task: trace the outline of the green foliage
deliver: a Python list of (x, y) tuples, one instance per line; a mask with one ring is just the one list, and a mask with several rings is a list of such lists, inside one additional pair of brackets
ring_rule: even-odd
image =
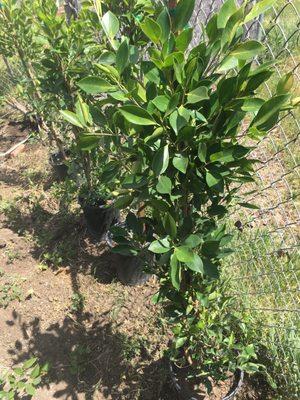
[(25, 298), (24, 297), (22, 290), (18, 283), (14, 281), (10, 282), (7, 282), (2, 285), (0, 285), (0, 308), (6, 308), (11, 302), (15, 300), (21, 301)]
[(38, 362), (37, 358), (30, 358), (21, 365), (10, 370), (6, 370), (0, 371), (0, 399), (7, 400), (11, 400), (17, 398), (23, 398), (23, 396), (28, 396), (28, 398), (32, 398), (34, 396), (36, 389), (41, 383), (44, 376), (46, 376), (49, 370), (49, 362), (41, 366)]
[[(116, 137), (109, 157), (114, 158), (119, 172), (113, 193), (122, 194), (117, 205), (127, 211), (144, 209), (144, 215), (129, 212), (125, 228), (116, 227), (113, 231), (117, 245), (114, 250), (124, 255), (140, 255), (152, 252), (155, 261), (147, 267), (160, 278), (159, 300), (165, 303), (170, 321), (180, 325), (180, 331), (175, 329), (175, 350), (183, 347), (190, 355), (195, 375), (202, 374), (219, 379), (224, 378), (227, 371), (238, 367), (252, 373), (259, 369), (253, 344), (247, 340), (248, 321), (245, 315), (230, 313), (231, 301), (225, 297), (219, 277), (223, 259), (234, 251), (227, 246), (231, 238), (222, 219), (234, 204), (241, 203), (246, 207), (255, 207), (245, 203), (237, 194), (237, 185), (254, 181), (253, 166), (256, 161), (250, 157), (249, 137), (263, 137), (277, 123), (280, 113), (291, 108), (291, 97), (288, 92), (290, 86), (289, 77), (280, 83), (278, 91), (268, 99), (258, 97), (257, 90), (273, 73), (268, 63), (256, 69), (252, 59), (265, 51), (264, 45), (254, 40), (243, 41), (244, 20), (247, 16), (244, 5), (239, 9), (234, 1), (229, 0), (207, 24), (205, 40), (192, 49), (187, 49), (193, 30), (184, 30), (193, 10), (193, 1), (181, 0), (171, 16), (165, 8), (142, 19), (137, 26), (150, 41), (147, 49), (139, 49), (136, 44), (137, 59), (127, 58), (127, 52), (118, 50), (127, 39), (115, 37), (110, 49), (116, 60), (107, 68), (101, 68), (102, 77), (107, 83), (118, 87), (118, 95), (108, 92), (104, 104), (113, 108), (111, 119), (106, 121), (106, 130)], [(247, 120), (250, 129), (243, 138), (239, 138), (240, 130)], [(98, 75), (88, 78), (96, 84), (86, 90), (87, 94), (96, 91)], [(202, 360), (210, 364), (211, 356), (214, 360), (204, 374)], [(98, 102), (96, 97), (88, 99), (93, 104)], [(261, 10), (266, 10), (267, 4), (260, 4)], [(200, 300), (215, 297), (219, 301)], [(223, 314), (225, 303), (229, 308)], [(257, 8), (252, 11), (253, 16), (258, 12)], [(202, 351), (201, 359), (196, 357)], [(216, 348), (215, 354), (209, 349)], [(126, 58), (121, 61), (121, 53)], [(163, 21), (171, 22), (164, 26)]]

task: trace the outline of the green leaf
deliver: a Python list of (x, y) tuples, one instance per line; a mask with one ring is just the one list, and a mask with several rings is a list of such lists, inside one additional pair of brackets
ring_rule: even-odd
[(195, 0), (180, 0), (178, 4), (174, 10), (172, 25), (175, 31), (178, 31), (184, 29), (191, 17), (194, 9), (195, 4)]
[(259, 42), (254, 40), (250, 40), (239, 44), (235, 47), (235, 49), (230, 52), (229, 56), (233, 57), (239, 60), (247, 60), (256, 56), (265, 50), (265, 47)]
[(184, 174), (186, 173), (188, 165), (189, 160), (188, 159), (188, 158), (183, 156), (179, 154), (175, 155), (172, 161), (174, 167)]
[(215, 161), (222, 162), (229, 162), (234, 161), (233, 152), (234, 152), (234, 148), (228, 148), (216, 153), (211, 154), (210, 159), (211, 162), (217, 162)]
[(185, 240), (183, 244), (183, 245), (188, 247), (190, 248), (194, 248), (198, 246), (199, 246), (202, 241), (202, 238), (199, 236), (195, 234), (190, 234)]
[(254, 112), (258, 111), (265, 101), (263, 99), (257, 98), (248, 98), (243, 101), (243, 105), (241, 106), (241, 110), (248, 112)]
[(164, 216), (163, 219), (163, 225), (166, 232), (168, 234), (174, 239), (177, 235), (177, 228), (176, 223), (174, 219), (171, 215), (171, 214), (167, 212)]
[(176, 48), (178, 51), (185, 52), (189, 45), (193, 37), (193, 28), (187, 28), (189, 29), (185, 29), (176, 37), (175, 42)]
[(237, 8), (235, 0), (227, 0), (222, 6), (218, 14), (217, 21), (217, 27), (218, 29), (222, 29), (225, 28), (228, 21), (231, 16), (232, 15), (236, 12)]
[(33, 396), (34, 396), (35, 392), (35, 390), (34, 386), (30, 384), (26, 384), (25, 386), (25, 390), (28, 395)]
[(152, 19), (148, 17), (146, 17), (142, 23), (140, 25), (141, 28), (144, 33), (153, 43), (158, 44), (160, 40), (162, 33), (162, 31), (160, 25)]
[(159, 111), (164, 112), (162, 113), (166, 112), (169, 104), (170, 99), (165, 95), (160, 95), (156, 97), (151, 102), (157, 107)]
[(178, 291), (180, 288), (180, 264), (177, 259), (175, 254), (172, 254), (170, 260), (170, 275), (172, 284)]
[(191, 262), (187, 262), (186, 264), (189, 269), (195, 272), (202, 273), (204, 273), (203, 264), (203, 263), (199, 255), (194, 253), (193, 255), (193, 259)]
[(167, 8), (164, 8), (157, 18), (157, 22), (159, 25), (161, 29), (161, 42), (163, 43), (167, 41), (169, 37), (170, 33), (171, 22), (169, 13), (168, 12)]
[(203, 261), (203, 266), (204, 274), (210, 277), (215, 279), (219, 278), (219, 275), (218, 266), (208, 259), (204, 258), (206, 259), (201, 260)]
[(207, 147), (205, 143), (201, 142), (198, 147), (198, 157), (201, 162), (205, 163), (206, 161)]
[(182, 347), (187, 341), (187, 337), (180, 337), (182, 338), (178, 338), (175, 343), (175, 348), (178, 349)]
[(171, 194), (172, 187), (172, 183), (170, 179), (166, 176), (160, 176), (157, 183), (156, 188), (157, 192), (163, 194)]
[(91, 76), (90, 76), (80, 80), (77, 84), (82, 90), (88, 94), (97, 94), (111, 92), (115, 91), (118, 89), (117, 87), (110, 84), (110, 83), (99, 77)]
[(246, 23), (254, 19), (266, 11), (274, 5), (272, 4), (275, 4), (277, 0), (262, 0), (257, 3), (252, 7), (251, 11), (247, 14), (245, 18), (244, 23)]
[(170, 249), (170, 244), (168, 239), (166, 238), (162, 239), (161, 239), (153, 241), (150, 245), (148, 249), (150, 251), (156, 254), (163, 254), (169, 251)]
[(65, 120), (73, 125), (77, 126), (78, 127), (83, 128), (83, 126), (80, 121), (76, 114), (70, 111), (64, 110), (60, 110), (60, 114), (63, 116)]
[(185, 246), (175, 247), (175, 254), (176, 256), (179, 261), (187, 263), (188, 262), (192, 262), (194, 259), (194, 254), (189, 247)]
[(219, 240), (209, 240), (205, 242), (204, 242), (201, 249), (203, 255), (210, 257), (215, 257), (217, 254), (219, 250), (220, 244)]
[(140, 107), (133, 105), (125, 105), (119, 109), (121, 113), (127, 121), (137, 125), (156, 125), (156, 123), (152, 118), (150, 114), (144, 109)]
[(120, 254), (126, 256), (136, 256), (138, 253), (138, 251), (134, 248), (129, 245), (121, 244), (123, 245), (119, 244), (121, 245), (117, 245), (111, 249), (111, 252), (116, 254)]
[(192, 91), (187, 94), (187, 103), (192, 104), (197, 103), (201, 101), (209, 99), (208, 92), (208, 88), (204, 86), (201, 86)]
[(185, 108), (181, 106), (170, 115), (169, 119), (171, 127), (172, 127), (176, 134), (184, 127), (187, 125), (190, 117), (190, 111)]
[(278, 95), (285, 94), (286, 94), (292, 89), (294, 82), (293, 72), (289, 72), (280, 79), (278, 83), (276, 91)]
[(36, 365), (34, 369), (32, 371), (30, 375), (30, 377), (34, 379), (38, 377), (40, 374), (40, 366), (38, 365)]
[(152, 165), (152, 169), (157, 177), (159, 175), (164, 173), (168, 167), (169, 163), (169, 150), (168, 145), (163, 146), (165, 147), (159, 149), (156, 153), (153, 159)]
[(104, 30), (107, 36), (111, 39), (115, 37), (119, 30), (119, 22), (116, 16), (110, 11), (108, 11), (102, 18), (101, 23)]
[(126, 195), (118, 197), (114, 204), (114, 207), (120, 209), (126, 208), (127, 207), (131, 204), (134, 199), (134, 196), (132, 195)]
[(127, 65), (129, 58), (129, 47), (126, 39), (120, 45), (117, 51), (116, 56), (116, 67), (120, 74), (121, 74)]
[[(257, 114), (251, 123), (249, 127), (255, 127), (259, 130), (269, 130), (273, 126), (274, 126), (277, 121), (278, 114), (279, 112), (287, 102), (291, 96), (288, 94), (281, 95), (275, 96), (268, 100), (262, 105)], [(273, 119), (275, 116), (275, 120)]]
[(78, 146), (81, 150), (85, 151), (89, 151), (97, 147), (99, 143), (101, 136), (99, 136), (95, 134), (83, 134), (85, 135), (80, 135), (80, 136), (78, 140)]
[(160, 137), (164, 134), (164, 129), (161, 127), (159, 127), (154, 130), (154, 132), (149, 136), (148, 136), (144, 139), (145, 143), (152, 142), (154, 142)]
[(209, 188), (211, 188), (219, 192), (223, 192), (224, 188), (224, 184), (223, 179), (219, 172), (215, 170), (210, 169), (210, 170), (206, 172), (206, 182)]
[(26, 370), (30, 368), (37, 362), (37, 358), (32, 358), (28, 360), (23, 364), (23, 368)]

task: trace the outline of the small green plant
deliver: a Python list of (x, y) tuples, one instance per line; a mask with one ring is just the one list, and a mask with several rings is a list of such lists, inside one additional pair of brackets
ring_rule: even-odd
[(31, 358), (24, 363), (20, 366), (16, 367), (11, 370), (0, 370), (0, 399), (7, 400), (19, 399), (29, 395), (30, 399), (34, 395), (37, 387), (41, 384), (42, 378), (46, 376), (49, 370), (49, 363), (47, 363), (42, 366), (39, 365), (37, 358)]
[(77, 313), (75, 312), (80, 312), (83, 310), (84, 306), (85, 298), (82, 294), (77, 292), (78, 293), (74, 293), (71, 298), (71, 306), (70, 308), (72, 312)]
[(0, 286), (0, 307), (5, 308), (9, 305), (12, 301), (17, 300), (20, 302), (24, 300), (24, 296), (21, 287), (15, 282), (7, 282)]
[(9, 249), (5, 252), (7, 257), (7, 264), (11, 264), (16, 260), (20, 259), (21, 258), (21, 254), (20, 253), (17, 249), (11, 249), (13, 248)]
[(77, 375), (82, 373), (85, 372), (88, 366), (91, 351), (88, 345), (77, 345), (71, 353), (70, 356), (70, 371), (72, 375)]

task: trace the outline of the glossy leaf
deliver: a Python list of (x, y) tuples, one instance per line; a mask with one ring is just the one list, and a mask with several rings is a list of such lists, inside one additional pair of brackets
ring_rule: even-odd
[(183, 156), (179, 154), (175, 156), (174, 157), (172, 161), (173, 165), (173, 166), (181, 172), (185, 174), (187, 170), (188, 164), (188, 158)]
[(292, 89), (294, 82), (293, 72), (289, 72), (280, 79), (277, 85), (277, 87), (276, 91), (278, 95), (282, 94), (286, 94)]
[(230, 56), (235, 58), (239, 60), (248, 60), (251, 58), (255, 57), (265, 50), (265, 47), (259, 42), (254, 40), (250, 40), (239, 44), (235, 47), (235, 49), (230, 52)]
[(194, 258), (194, 254), (189, 247), (185, 246), (175, 247), (175, 254), (177, 258), (179, 261), (187, 263), (188, 262), (193, 262)]
[(160, 95), (156, 97), (151, 102), (157, 107), (159, 111), (164, 112), (166, 112), (169, 104), (170, 99), (165, 95)]
[(206, 144), (201, 142), (198, 147), (198, 158), (199, 158), (201, 162), (205, 163), (206, 161), (207, 148)]
[(80, 135), (80, 136), (78, 140), (78, 146), (81, 150), (85, 151), (89, 151), (97, 147), (101, 136), (94, 134), (83, 134), (85, 135)]
[[(257, 114), (251, 123), (250, 127), (255, 127), (260, 130), (265, 130), (270, 128), (275, 125), (279, 111), (281, 110), (290, 98), (290, 94), (285, 94), (281, 95), (275, 96), (265, 102), (259, 110)], [(275, 117), (275, 120), (272, 119)]]
[(158, 44), (160, 40), (162, 33), (162, 31), (160, 25), (152, 19), (148, 17), (146, 17), (142, 23), (140, 25), (141, 28), (144, 33), (153, 43)]
[(180, 0), (174, 10), (173, 18), (172, 22), (174, 23), (172, 25), (175, 31), (181, 30), (185, 28), (191, 17), (194, 9), (195, 4), (195, 0)]
[(244, 22), (246, 23), (254, 19), (266, 11), (270, 8), (275, 4), (277, 0), (262, 0), (254, 4), (254, 5), (251, 10), (246, 16)]
[(119, 30), (119, 22), (116, 16), (110, 11), (108, 11), (102, 18), (101, 23), (104, 30), (107, 36), (112, 39), (113, 38), (115, 37)]
[(180, 263), (179, 263), (175, 254), (172, 254), (170, 260), (170, 275), (172, 284), (178, 291), (180, 288)]
[(116, 56), (116, 67), (120, 74), (121, 74), (127, 65), (129, 58), (129, 47), (126, 39), (120, 45), (117, 51)]
[(60, 114), (63, 116), (65, 120), (73, 125), (77, 126), (78, 127), (83, 128), (83, 126), (80, 121), (76, 114), (70, 111), (64, 110), (60, 110)]
[(166, 232), (169, 235), (173, 238), (176, 238), (177, 232), (177, 228), (176, 223), (174, 219), (171, 214), (167, 212), (164, 216), (163, 219), (163, 225)]
[(190, 234), (185, 240), (183, 244), (188, 247), (190, 248), (194, 248), (198, 246), (199, 246), (202, 241), (202, 238), (199, 236), (195, 234)]
[(90, 76), (80, 80), (77, 84), (82, 90), (88, 94), (97, 94), (111, 92), (116, 91), (118, 88), (105, 80), (99, 77), (91, 76)]
[(165, 147), (159, 149), (156, 153), (153, 159), (152, 165), (152, 169), (157, 176), (164, 173), (168, 167), (169, 163), (169, 150), (168, 145), (163, 146)]
[(205, 100), (209, 99), (207, 87), (203, 86), (202, 86), (192, 91), (187, 94), (187, 103), (193, 104)]
[(189, 262), (186, 262), (187, 267), (191, 270), (198, 273), (204, 273), (203, 264), (203, 263), (199, 255), (194, 253), (193, 254), (193, 260)]
[(152, 252), (156, 254), (163, 254), (169, 251), (170, 250), (170, 246), (169, 242), (167, 238), (163, 238), (165, 239), (156, 240), (151, 243), (148, 249)]
[(156, 191), (157, 189), (158, 193), (165, 194), (170, 194), (172, 189), (172, 183), (170, 179), (166, 176), (163, 176), (163, 175), (159, 177), (158, 182), (156, 186)]
[(122, 107), (121, 106), (120, 111), (121, 113), (127, 121), (137, 125), (156, 125), (156, 123), (152, 118), (150, 114), (144, 109), (140, 107), (133, 105), (126, 105)]
[(235, 0), (227, 0), (222, 6), (218, 14), (217, 21), (217, 28), (220, 29), (226, 28), (225, 27), (230, 17), (234, 14), (237, 9), (236, 3)]
[(185, 29), (176, 37), (175, 42), (176, 48), (178, 51), (185, 52), (187, 49), (193, 37), (193, 30), (192, 28), (188, 28), (186, 29)]
[(160, 36), (161, 40), (163, 43), (168, 40), (170, 34), (171, 24), (170, 16), (167, 9), (165, 7), (159, 15), (156, 22), (158, 23), (161, 29), (161, 34)]

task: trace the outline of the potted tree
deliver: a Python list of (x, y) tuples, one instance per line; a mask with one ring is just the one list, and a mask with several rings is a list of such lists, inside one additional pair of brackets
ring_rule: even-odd
[[(136, 209), (136, 214), (128, 228), (116, 233), (119, 244), (115, 250), (124, 253), (144, 254), (146, 249), (156, 257), (151, 270), (160, 279), (160, 290), (155, 299), (164, 303), (168, 318), (173, 327), (174, 343), (170, 348), (172, 376), (181, 397), (185, 399), (200, 398), (203, 383), (209, 393), (213, 384), (237, 372), (240, 380), (243, 371), (252, 372), (258, 370), (255, 351), (245, 315), (234, 311), (231, 299), (220, 278), (222, 259), (233, 251), (228, 246), (231, 236), (227, 231), (226, 217), (231, 206), (238, 204), (245, 207), (255, 207), (242, 201), (238, 194), (239, 187), (254, 180), (254, 164), (258, 161), (251, 158), (251, 152), (259, 139), (265, 136), (276, 123), (281, 112), (288, 110), (296, 104), (289, 93), (292, 83), (291, 75), (283, 76), (271, 98), (260, 97), (258, 89), (273, 73), (270, 62), (255, 67), (254, 59), (264, 54), (264, 46), (256, 40), (245, 40), (243, 34), (245, 25), (270, 6), (270, 2), (260, 2), (249, 11), (245, 4), (238, 8), (234, 0), (228, 0), (217, 14), (212, 17), (205, 28), (203, 41), (193, 48), (189, 48), (194, 28), (186, 27), (194, 8), (193, 0), (181, 0), (170, 14), (164, 6), (137, 22), (143, 35), (136, 50), (139, 59), (134, 62), (130, 59), (131, 45), (126, 37), (114, 39), (112, 49), (115, 54), (115, 63), (101, 70), (106, 76), (101, 82), (101, 91), (107, 93), (106, 103), (113, 103), (116, 108), (110, 129), (121, 137), (118, 149), (121, 167), (126, 165), (119, 179), (116, 206), (122, 209)], [(128, 229), (139, 229), (134, 241), (129, 239)], [(118, 24), (117, 18), (110, 13), (111, 24)], [(226, 398), (232, 398), (237, 389), (233, 389)], [(178, 384), (179, 375), (187, 385)]]

